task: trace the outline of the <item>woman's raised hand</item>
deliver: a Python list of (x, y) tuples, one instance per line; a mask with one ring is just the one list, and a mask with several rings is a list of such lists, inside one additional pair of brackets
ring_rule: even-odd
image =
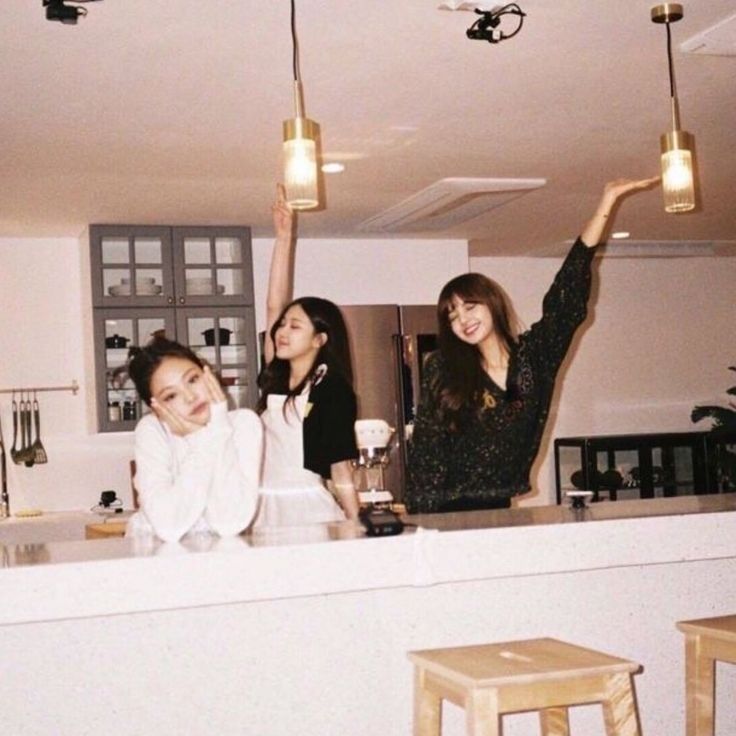
[(293, 235), (294, 217), (292, 209), (286, 200), (285, 188), (283, 184), (277, 184), (277, 196), (276, 200), (272, 206), (273, 221), (276, 235), (276, 239), (291, 239)]
[(616, 179), (607, 183), (604, 188), (603, 197), (612, 203), (624, 196), (633, 192), (650, 188), (660, 181), (660, 176), (636, 180), (623, 178)]
[(600, 201), (592, 217), (584, 227), (581, 233), (580, 239), (587, 246), (594, 246), (601, 242), (606, 232), (610, 231), (615, 214), (616, 206), (620, 199), (634, 192), (650, 188), (659, 182), (660, 177), (652, 177), (638, 180), (621, 178), (610, 181), (605, 185)]

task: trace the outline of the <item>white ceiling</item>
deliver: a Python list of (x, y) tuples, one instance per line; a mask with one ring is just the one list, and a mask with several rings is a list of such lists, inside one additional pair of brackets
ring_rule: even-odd
[[(536, 253), (576, 234), (597, 201), (598, 192), (608, 177), (653, 175), (658, 171), (659, 138), (669, 121), (665, 27), (650, 22), (652, 0), (519, 0), (527, 16), (520, 35), (499, 44), (468, 40), (464, 32), (476, 18), (472, 13), (438, 10), (439, 0), (296, 0), (307, 113), (321, 124), (325, 160), (344, 160), (346, 171), (326, 178), (326, 209), (300, 216), (300, 237), (372, 237), (357, 225), (444, 177), (545, 178), (547, 185), (449, 230), (408, 236), (469, 238), (473, 255)], [(270, 204), (280, 168), (281, 122), (293, 114), (288, 0), (124, 0), (87, 3), (89, 14), (74, 27), (46, 21), (41, 0), (3, 0), (0, 48), (4, 108), (0, 121), (0, 236), (78, 236), (88, 223), (251, 224), (257, 237), (271, 235)], [(672, 27), (683, 127), (696, 135), (703, 204), (695, 214), (664, 215), (659, 190), (642, 194), (625, 204), (616, 223), (639, 241), (719, 241), (736, 239), (733, 180), (736, 169), (736, 58), (682, 53), (678, 45), (734, 13), (734, 0), (688, 0), (684, 19)]]

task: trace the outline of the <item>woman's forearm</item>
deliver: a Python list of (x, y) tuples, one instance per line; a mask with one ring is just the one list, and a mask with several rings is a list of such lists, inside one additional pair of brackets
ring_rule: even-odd
[(331, 464), (331, 477), (339, 503), (346, 515), (348, 519), (354, 520), (358, 518), (359, 504), (357, 493), (353, 483), (351, 462), (346, 460)]
[(616, 198), (604, 192), (594, 213), (583, 229), (580, 238), (586, 246), (591, 247), (598, 245), (604, 238), (604, 233), (607, 234), (612, 224), (613, 218), (612, 216), (613, 208), (616, 202)]
[(277, 185), (277, 198), (272, 208), (274, 226), (276, 235), (272, 253), (266, 301), (266, 336), (264, 348), (264, 356), (266, 364), (270, 363), (274, 355), (274, 347), (270, 338), (270, 330), (287, 304), (291, 301), (293, 296), (292, 263), (295, 242), (294, 223), (294, 216), (285, 198), (285, 192), (282, 185)]

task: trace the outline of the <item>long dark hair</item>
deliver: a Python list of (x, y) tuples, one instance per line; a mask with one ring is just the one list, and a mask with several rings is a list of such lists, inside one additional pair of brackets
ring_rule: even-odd
[(440, 411), (452, 429), (457, 429), (464, 421), (482, 393), (485, 374), (479, 349), (459, 339), (452, 330), (449, 316), (455, 299), (487, 305), (490, 311), (494, 330), (504, 348), (509, 351), (517, 341), (519, 329), (518, 320), (508, 297), (500, 285), (484, 275), (477, 273), (467, 273), (454, 278), (445, 285), (440, 294), (437, 307), (438, 330), (438, 345), (443, 361), (444, 370), (438, 387)]
[(318, 367), (323, 364), (327, 366), (328, 372), (338, 373), (352, 386), (353, 378), (347, 329), (342, 314), (337, 306), (331, 301), (317, 297), (308, 296), (296, 299), (287, 305), (274, 323), (269, 333), (272, 341), (275, 346), (275, 335), (287, 312), (292, 306), (300, 306), (308, 317), (317, 334), (323, 333), (327, 338), (317, 353), (313, 363), (304, 379), (294, 389), (289, 389), (290, 361), (274, 357), (262, 372), (259, 378), (259, 385), (261, 392), (257, 408), (260, 414), (266, 409), (268, 395), (272, 393), (286, 394), (288, 403), (294, 400), (314, 378)]
[(139, 396), (150, 407), (151, 397), (150, 385), (153, 374), (166, 357), (179, 357), (190, 361), (200, 368), (204, 368), (204, 362), (188, 347), (163, 336), (156, 336), (143, 347), (130, 347), (127, 365), (127, 373), (133, 381)]

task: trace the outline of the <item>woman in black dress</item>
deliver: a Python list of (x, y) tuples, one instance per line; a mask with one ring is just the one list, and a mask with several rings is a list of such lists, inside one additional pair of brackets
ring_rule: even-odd
[(655, 178), (639, 180), (615, 180), (606, 185), (598, 207), (572, 247), (543, 302), (543, 317), (526, 332), (518, 332), (513, 311), (503, 290), (496, 283), (481, 274), (469, 273), (457, 277), (444, 286), (438, 301), (439, 350), (427, 359), (417, 415), (409, 451), (409, 470), (405, 501), (409, 513), (422, 513), (508, 507), (512, 497), (530, 490), (529, 474), (543, 434), (557, 373), (577, 328), (586, 317), (594, 249), (610, 227), (614, 208), (623, 196), (652, 187), (659, 179)]

